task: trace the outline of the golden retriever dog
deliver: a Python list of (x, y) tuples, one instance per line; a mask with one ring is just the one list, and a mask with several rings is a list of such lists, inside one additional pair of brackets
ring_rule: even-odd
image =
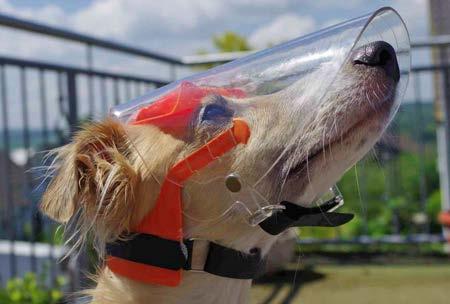
[[(218, 162), (212, 163), (197, 173), (196, 181), (188, 181), (183, 188), (183, 214), (193, 215), (183, 217), (183, 237), (211, 241), (247, 254), (257, 247), (264, 257), (278, 237), (265, 232), (258, 226), (251, 226), (233, 213), (219, 221), (197, 221), (192, 219), (213, 217), (229, 207), (230, 202), (223, 186), (214, 183), (206, 187), (201, 182), (219, 175), (225, 176), (230, 172), (240, 172), (241, 178), (253, 184), (260, 180), (258, 187), (264, 197), (273, 202), (289, 201), (309, 207), (317, 197), (337, 182), (344, 172), (364, 156), (375, 144), (391, 119), (395, 107), (396, 89), (400, 74), (394, 49), (387, 42), (377, 41), (352, 51), (336, 78), (325, 92), (321, 91), (322, 80), (329, 76), (329, 66), (325, 65), (282, 90), (268, 95), (236, 99), (215, 94), (205, 97), (201, 103), (201, 110), (192, 117), (187, 134), (183, 137), (172, 135), (153, 125), (139, 125), (125, 124), (113, 119), (89, 123), (74, 135), (72, 142), (58, 150), (55, 161), (57, 170), (43, 198), (41, 207), (43, 212), (58, 222), (71, 224), (73, 233), (72, 240), (77, 246), (89, 240), (93, 241), (100, 257), (105, 255), (105, 245), (126, 238), (154, 206), (160, 192), (161, 182), (175, 163), (203, 145), (206, 134), (217, 134), (230, 126), (237, 115), (248, 124), (251, 133), (246, 144), (237, 146)], [(117, 274), (102, 263), (96, 275), (96, 287), (88, 292), (94, 303), (247, 303), (252, 280), (228, 278), (200, 271), (184, 271), (181, 283), (175, 287), (139, 282)], [(317, 92), (323, 93), (318, 103)], [(146, 248), (149, 252), (158, 249)], [(207, 111), (213, 105), (214, 111)]]

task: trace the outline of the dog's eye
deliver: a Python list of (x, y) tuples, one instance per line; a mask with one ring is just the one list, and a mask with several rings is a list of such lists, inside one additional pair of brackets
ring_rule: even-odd
[(202, 118), (203, 122), (205, 120), (214, 120), (221, 117), (226, 116), (227, 112), (227, 108), (226, 110), (222, 105), (211, 104), (206, 106), (203, 112)]
[(203, 109), (201, 113), (201, 122), (209, 121), (212, 122), (220, 122), (225, 120), (229, 120), (233, 115), (233, 111), (227, 106), (227, 102), (223, 97), (219, 96), (215, 96), (212, 101), (212, 102), (207, 104)]

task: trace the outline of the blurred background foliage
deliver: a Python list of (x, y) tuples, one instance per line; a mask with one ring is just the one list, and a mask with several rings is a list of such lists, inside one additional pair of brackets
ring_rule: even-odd
[(62, 277), (57, 277), (54, 287), (48, 287), (45, 283), (47, 280), (46, 271), (38, 275), (30, 272), (25, 274), (23, 278), (15, 278), (8, 281), (5, 287), (0, 289), (0, 304), (54, 304), (61, 303), (63, 296), (63, 288), (67, 281)]

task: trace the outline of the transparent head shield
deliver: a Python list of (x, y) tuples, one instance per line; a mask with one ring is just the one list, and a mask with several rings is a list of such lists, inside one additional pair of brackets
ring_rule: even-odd
[[(327, 97), (329, 91), (336, 90), (337, 82), (357, 81), (358, 77), (344, 77), (350, 63), (354, 65), (357, 52), (362, 60), (367, 59), (366, 65), (374, 64), (363, 54), (375, 44), (382, 42), (390, 45), (391, 56), (395, 57), (398, 68), (393, 66), (389, 70), (395, 80), (390, 99), (392, 104), (387, 115), (390, 120), (397, 110), (407, 85), (410, 65), (410, 46), (408, 33), (404, 23), (396, 11), (390, 8), (382, 8), (371, 14), (366, 15), (256, 53), (198, 74), (179, 80), (112, 109), (111, 114), (123, 123), (133, 125), (152, 125), (186, 143), (186, 156), (212, 140), (219, 134), (232, 127), (233, 119), (241, 119), (249, 123), (251, 143), (257, 125), (262, 124), (265, 116), (253, 114), (266, 106), (269, 101), (282, 108), (292, 109), (280, 123), (289, 124), (289, 134), (283, 142), (283, 147), (270, 161), (255, 154), (251, 161), (252, 168), (257, 168), (250, 175), (246, 166), (236, 166), (225, 169), (220, 164), (226, 160), (227, 154), (208, 165), (207, 177), (202, 176), (203, 170), (196, 172), (189, 180), (193, 190), (183, 192), (183, 204), (193, 205), (199, 192), (226, 193), (226, 204), (214, 205), (216, 198), (211, 197), (211, 209), (216, 211), (206, 217), (192, 207), (186, 216), (199, 220), (212, 220), (237, 209), (253, 225), (258, 224), (279, 208), (279, 201), (266, 191), (263, 180), (278, 177), (280, 192), (287, 173), (279, 163), (287, 160), (285, 156), (293, 151), (310, 120), (298, 121), (297, 111), (314, 111), (330, 101)], [(337, 188), (327, 186), (331, 193), (324, 193), (332, 198), (341, 198)], [(230, 152), (236, 158), (240, 157), (235, 153), (246, 153), (247, 146), (243, 145)], [(296, 109), (301, 99), (315, 100), (300, 109)], [(321, 195), (317, 194), (306, 204), (315, 201), (321, 205)], [(223, 106), (225, 101), (232, 106)], [(135, 144), (134, 148), (139, 149), (139, 144)]]

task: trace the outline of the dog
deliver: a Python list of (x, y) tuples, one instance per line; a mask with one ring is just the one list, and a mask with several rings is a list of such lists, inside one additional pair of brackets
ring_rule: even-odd
[[(153, 125), (135, 125), (125, 124), (111, 118), (87, 124), (76, 134), (71, 142), (58, 150), (55, 160), (56, 173), (43, 197), (41, 208), (52, 219), (72, 226), (74, 246), (79, 246), (92, 238), (100, 257), (104, 256), (106, 244), (124, 239), (155, 206), (160, 191), (161, 183), (171, 166), (203, 145), (206, 134), (218, 134), (238, 116), (248, 124), (251, 131), (247, 144), (236, 147), (218, 162), (204, 168), (196, 175), (196, 181), (188, 181), (183, 189), (183, 213), (199, 218), (214, 217), (230, 206), (222, 186), (214, 185), (203, 186), (211, 177), (238, 171), (243, 179), (257, 185), (262, 195), (270, 201), (292, 201), (309, 208), (315, 198), (335, 184), (347, 169), (351, 167), (371, 149), (387, 127), (395, 107), (396, 89), (400, 75), (394, 48), (385, 42), (378, 41), (353, 50), (342, 66), (340, 72), (324, 93), (320, 87), (329, 74), (330, 65), (324, 65), (281, 91), (265, 95), (238, 99), (217, 94), (203, 98), (200, 109), (191, 119), (187, 133), (181, 137), (170, 134)], [(117, 274), (101, 264), (96, 277), (96, 288), (87, 291), (94, 303), (243, 303), (248, 302), (251, 279), (232, 279), (203, 272), (186, 271), (180, 284), (176, 287), (142, 283)], [(197, 221), (191, 216), (183, 216), (183, 237), (210, 240), (237, 251), (247, 253), (259, 247), (262, 257), (266, 255), (277, 238), (256, 226), (249, 225), (238, 216), (231, 215), (220, 221)], [(150, 252), (158, 248), (146, 248)], [(323, 93), (319, 100), (317, 92)]]

